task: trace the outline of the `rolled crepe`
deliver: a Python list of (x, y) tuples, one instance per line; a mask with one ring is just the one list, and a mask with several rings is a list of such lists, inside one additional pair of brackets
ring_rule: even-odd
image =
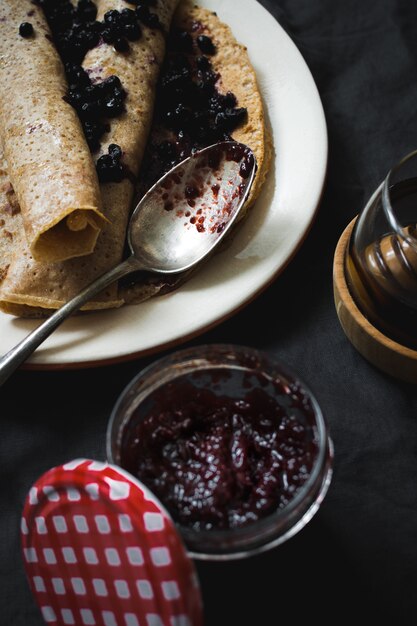
[[(110, 130), (103, 138), (101, 149), (96, 158), (106, 152), (109, 144), (114, 143), (119, 144), (123, 151), (122, 162), (129, 168), (131, 176), (118, 183), (102, 183), (100, 187), (105, 214), (109, 220), (100, 233), (94, 252), (87, 256), (58, 263), (38, 263), (27, 248), (20, 248), (21, 244), (16, 237), (8, 249), (8, 258), (2, 265), (7, 268), (0, 284), (0, 308), (6, 312), (22, 316), (43, 316), (47, 310), (57, 308), (73, 296), (94, 279), (121, 261), (125, 243), (126, 228), (134, 191), (133, 179), (138, 173), (151, 124), (156, 86), (165, 50), (165, 38), (161, 31), (143, 27), (142, 39), (130, 43), (130, 53), (117, 53), (112, 46), (103, 44), (89, 51), (84, 60), (83, 65), (93, 81), (101, 82), (111, 75), (118, 75), (127, 94), (125, 102), (126, 110), (121, 116), (111, 121)], [(123, 304), (123, 300), (118, 295), (117, 285), (113, 285), (82, 308), (87, 309), (111, 308)], [(178, 0), (160, 0), (154, 10), (167, 31)], [(127, 8), (124, 0), (98, 0), (96, 4), (98, 9), (97, 19), (101, 20), (108, 10)], [(147, 286), (143, 291), (143, 298), (147, 297)]]
[(202, 28), (201, 33), (210, 37), (215, 45), (216, 52), (210, 59), (213, 70), (219, 76), (216, 86), (219, 92), (224, 94), (230, 91), (236, 96), (237, 106), (247, 108), (247, 121), (233, 130), (232, 135), (233, 139), (250, 147), (256, 157), (257, 171), (248, 199), (239, 215), (240, 221), (259, 195), (269, 170), (272, 156), (272, 139), (268, 128), (265, 122), (264, 109), (255, 71), (251, 63), (246, 47), (236, 40), (230, 27), (219, 19), (216, 13), (195, 5), (191, 0), (185, 0), (179, 7), (175, 17), (175, 25), (191, 32), (194, 24), (200, 24)]
[[(236, 40), (229, 26), (220, 20), (217, 14), (207, 9), (198, 6), (191, 0), (182, 0), (174, 16), (173, 27), (193, 33), (197, 25), (199, 33), (209, 36), (215, 45), (216, 53), (209, 57), (213, 70), (218, 76), (216, 87), (220, 93), (225, 94), (230, 91), (235, 95), (238, 107), (245, 107), (247, 111), (247, 120), (232, 132), (233, 139), (249, 146), (255, 155), (257, 163), (257, 172), (247, 200), (239, 215), (239, 221), (243, 218), (258, 196), (265, 181), (272, 157), (272, 143), (270, 133), (266, 125), (261, 94), (257, 82), (256, 74), (251, 62), (246, 48)], [(119, 292), (126, 303), (137, 303), (158, 293), (167, 293), (189, 278), (189, 273), (178, 277), (149, 277), (146, 282), (140, 281), (125, 283)], [(165, 127), (160, 127), (156, 121), (151, 129), (150, 146), (163, 140), (173, 141), (172, 133)], [(140, 181), (140, 189), (146, 188), (151, 180)]]
[[(1, 132), (9, 176), (21, 209), (26, 238), (32, 255), (40, 261), (52, 262), (91, 253), (95, 246), (98, 234), (105, 221), (101, 211), (101, 200), (95, 167), (78, 118), (73, 108), (63, 100), (67, 87), (62, 63), (51, 41), (51, 36), (42, 10), (29, 0), (0, 0), (1, 35), (0, 40), (0, 94)], [(34, 34), (26, 39), (19, 35), (19, 24), (28, 20), (34, 28)]]

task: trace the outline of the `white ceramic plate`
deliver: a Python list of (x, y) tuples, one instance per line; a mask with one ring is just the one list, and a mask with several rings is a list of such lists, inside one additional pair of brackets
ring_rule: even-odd
[[(298, 249), (315, 215), (324, 182), (327, 160), (327, 134), (324, 114), (316, 86), (304, 61), (296, 47), (276, 21), (256, 0), (239, 0), (239, 11), (235, 0), (201, 0), (202, 5), (218, 13), (219, 17), (231, 26), (236, 38), (246, 45), (257, 74), (272, 134), (275, 153), (266, 185), (253, 210), (237, 232), (231, 245), (216, 256), (179, 289), (168, 295), (157, 297), (139, 305), (72, 318), (66, 322), (37, 350), (28, 363), (33, 366), (50, 367), (80, 367), (135, 357), (178, 343), (198, 334), (226, 318), (256, 296), (282, 270)], [(7, 351), (40, 322), (21, 320), (0, 313), (0, 354)]]

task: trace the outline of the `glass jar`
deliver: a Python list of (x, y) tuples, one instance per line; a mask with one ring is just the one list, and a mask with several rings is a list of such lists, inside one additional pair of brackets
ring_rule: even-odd
[(392, 339), (410, 348), (417, 349), (417, 150), (406, 156), (390, 170), (386, 178), (370, 199), (356, 221), (351, 235), (345, 260), (345, 274), (350, 293), (359, 309), (376, 328)]
[[(304, 527), (318, 509), (331, 482), (333, 449), (325, 421), (317, 401), (306, 385), (285, 366), (259, 351), (244, 347), (229, 345), (207, 345), (180, 351), (159, 360), (139, 373), (123, 391), (112, 412), (107, 431), (107, 456), (110, 463), (118, 465), (147, 484), (144, 475), (138, 476), (132, 467), (132, 459), (137, 459), (138, 443), (142, 439), (140, 460), (147, 456), (150, 448), (146, 441), (159, 436), (160, 430), (170, 424), (167, 414), (179, 415), (197, 428), (198, 414), (204, 412), (207, 420), (216, 419), (215, 411), (223, 411), (223, 417), (216, 424), (216, 429), (228, 419), (235, 419), (233, 406), (247, 411), (258, 424), (261, 407), (272, 407), (298, 428), (300, 424), (315, 454), (305, 456), (312, 462), (308, 473), (302, 468), (294, 473), (300, 482), (288, 502), (273, 503), (273, 508), (263, 517), (251, 520), (251, 512), (246, 524), (233, 527), (223, 528), (209, 527), (197, 528), (179, 521), (163, 496), (156, 494), (171, 514), (191, 556), (196, 559), (221, 560), (245, 557), (279, 545)], [(264, 440), (274, 441), (279, 435), (279, 429), (270, 428), (264, 420), (262, 427), (267, 429)], [(167, 446), (177, 445), (184, 432), (178, 429), (177, 434), (169, 435)], [(282, 445), (295, 445), (291, 438)], [(222, 480), (221, 476), (213, 475), (212, 480)], [(214, 457), (208, 461), (216, 465)], [(192, 444), (184, 442), (185, 448)]]

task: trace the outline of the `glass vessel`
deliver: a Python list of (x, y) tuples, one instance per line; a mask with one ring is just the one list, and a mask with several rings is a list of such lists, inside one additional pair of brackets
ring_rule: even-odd
[(348, 286), (355, 303), (368, 320), (384, 334), (400, 344), (413, 349), (417, 349), (417, 157), (417, 150), (406, 156), (391, 169), (383, 182), (370, 199), (356, 221), (350, 239), (345, 260), (345, 273)]
[[(277, 506), (265, 516), (243, 526), (223, 529), (196, 529), (175, 521), (191, 557), (199, 559), (212, 560), (225, 560), (250, 556), (282, 543), (305, 526), (318, 509), (326, 493), (331, 480), (333, 449), (324, 417), (316, 400), (307, 386), (283, 364), (258, 351), (245, 347), (229, 345), (205, 345), (180, 351), (159, 360), (139, 373), (121, 394), (112, 412), (107, 433), (107, 455), (109, 462), (131, 471), (126, 450), (129, 438), (152, 412), (156, 397), (167, 399), (170, 410), (179, 412), (177, 402), (183, 408), (184, 389), (208, 390), (223, 402), (230, 398), (243, 401), (253, 389), (267, 395), (267, 402), (278, 402), (289, 415), (296, 414), (312, 430), (315, 444), (315, 453), (310, 473), (286, 505)], [(188, 398), (195, 408), (194, 396), (192, 391)], [(159, 423), (151, 422), (156, 429)]]

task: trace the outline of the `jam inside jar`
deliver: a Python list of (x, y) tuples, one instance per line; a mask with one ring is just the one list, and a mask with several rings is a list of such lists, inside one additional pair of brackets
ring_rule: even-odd
[(298, 378), (260, 352), (247, 348), (216, 345), (181, 351), (159, 361), (139, 374), (123, 393), (113, 412), (108, 431), (108, 457), (148, 487), (170, 513), (192, 555), (198, 558), (220, 559), (247, 555), (281, 543), (304, 525), (317, 509), (330, 482), (331, 470), (331, 444), (321, 412), (312, 394)]

